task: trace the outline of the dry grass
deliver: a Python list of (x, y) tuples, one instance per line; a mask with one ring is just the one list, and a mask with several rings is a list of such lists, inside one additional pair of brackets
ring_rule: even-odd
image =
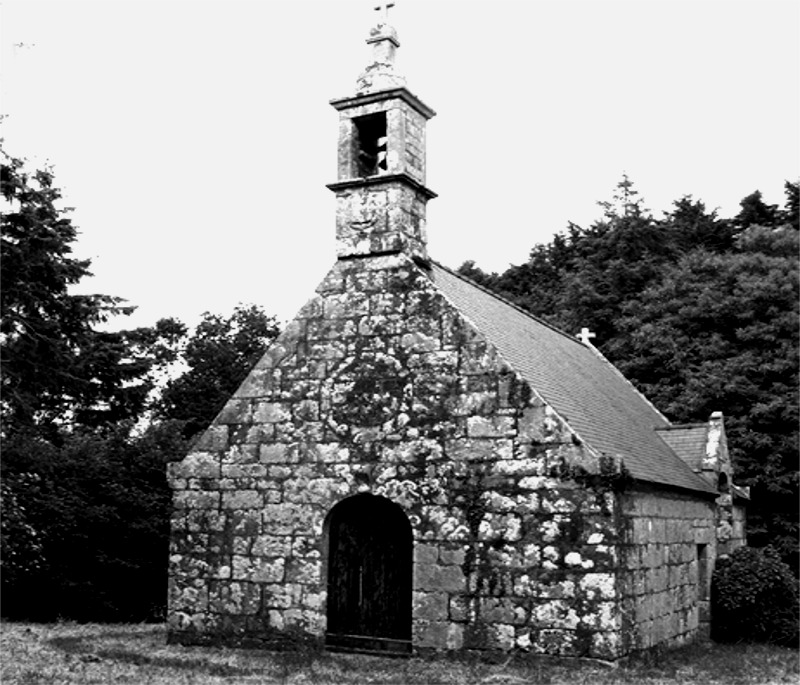
[(389, 683), (400, 685), (455, 684), (517, 685), (530, 684), (609, 685), (613, 683), (652, 685), (666, 683), (701, 685), (719, 683), (758, 685), (800, 682), (800, 664), (795, 650), (753, 645), (725, 646), (703, 643), (615, 667), (595, 662), (541, 658), (512, 658), (494, 665), (474, 659), (392, 659), (356, 655), (272, 653), (254, 650), (166, 646), (164, 625), (37, 624), (3, 623), (0, 635), (2, 642), (0, 680), (4, 685), (24, 684), (88, 685), (92, 684), (213, 685), (288, 683), (322, 685)]

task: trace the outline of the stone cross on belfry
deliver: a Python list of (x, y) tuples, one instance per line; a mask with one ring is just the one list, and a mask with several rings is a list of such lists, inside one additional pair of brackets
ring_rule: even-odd
[(389, 19), (389, 9), (395, 6), (395, 3), (391, 2), (385, 2), (373, 8), (379, 12), (383, 9), (383, 15), (381, 19), (379, 19), (379, 24), (387, 24)]
[(596, 334), (584, 326), (576, 336), (582, 343), (587, 344), (591, 344), (591, 339), (596, 337)]

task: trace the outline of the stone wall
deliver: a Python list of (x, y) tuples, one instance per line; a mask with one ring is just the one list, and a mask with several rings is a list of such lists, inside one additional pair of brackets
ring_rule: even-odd
[(747, 545), (746, 536), (746, 502), (741, 501), (732, 503), (731, 510), (731, 535), (726, 548), (719, 552), (732, 553), (736, 548)]
[(737, 548), (746, 544), (746, 501), (737, 498), (735, 502), (731, 493), (723, 493), (717, 500), (717, 524), (716, 533), (718, 555), (730, 554)]
[(403, 250), (411, 254), (425, 256), (426, 232), (426, 210), (424, 197), (402, 180), (385, 180), (367, 187), (351, 187), (337, 188), (336, 230), (336, 252), (339, 257), (362, 256)]
[(416, 650), (521, 649), (544, 653), (614, 658), (621, 653), (622, 618), (615, 604), (621, 581), (618, 552), (620, 513), (614, 494), (597, 478), (592, 488), (558, 475), (597, 471), (597, 459), (431, 284), (422, 267), (401, 255), (339, 261), (311, 300), (260, 362), (185, 460), (170, 467), (174, 509), (170, 572), (169, 639), (186, 643), (273, 644), (290, 637), (321, 641), (326, 625), (325, 517), (338, 501), (360, 492), (372, 492), (401, 505), (414, 530), (413, 643)]
[[(398, 140), (402, 140), (405, 159), (403, 168), (420, 183), (424, 184), (426, 180), (426, 162), (425, 158), (426, 142), (426, 121), (424, 117), (411, 107), (406, 106), (402, 111), (402, 115), (389, 118), (389, 134), (391, 142), (393, 135)], [(393, 125), (393, 121), (397, 121), (396, 129)]]
[(626, 653), (659, 645), (676, 645), (685, 643), (695, 637), (701, 620), (707, 620), (711, 573), (717, 553), (715, 530), (715, 503), (687, 495), (640, 487), (622, 496), (621, 503), (626, 529), (624, 544), (620, 545), (623, 648)]

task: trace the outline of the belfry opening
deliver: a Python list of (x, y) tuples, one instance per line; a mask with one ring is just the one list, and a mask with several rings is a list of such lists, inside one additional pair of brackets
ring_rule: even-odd
[(356, 149), (354, 156), (357, 162), (356, 176), (365, 177), (388, 172), (387, 155), (387, 129), (385, 112), (376, 112), (376, 113), (355, 118), (354, 123), (356, 131), (354, 138)]

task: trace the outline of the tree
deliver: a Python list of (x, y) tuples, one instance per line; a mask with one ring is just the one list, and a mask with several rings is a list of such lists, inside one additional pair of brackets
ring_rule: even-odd
[(745, 197), (740, 203), (741, 210), (737, 215), (734, 220), (741, 229), (745, 229), (752, 225), (758, 225), (770, 227), (775, 226), (779, 215), (778, 216), (777, 205), (768, 205), (763, 201), (761, 192), (758, 190)]
[(40, 573), (45, 562), (42, 546), (41, 532), (32, 525), (28, 512), (24, 504), (20, 503), (17, 493), (35, 488), (38, 480), (36, 474), (29, 473), (11, 474), (5, 473), (0, 486), (0, 548), (3, 552), (0, 556), (0, 581), (10, 587), (18, 586), (23, 578), (35, 576)]
[(536, 315), (557, 325), (567, 325), (561, 318), (561, 302), (565, 279), (575, 270), (578, 257), (578, 248), (576, 243), (582, 239), (583, 230), (571, 223), (566, 234), (557, 234), (548, 245), (536, 245), (531, 251), (527, 263), (509, 267), (502, 275), (495, 276), (493, 288), (500, 294)]
[(752, 486), (752, 501), (748, 511), (748, 536), (757, 547), (771, 541), (786, 557), (796, 554), (798, 527), (797, 505), (798, 491), (797, 462), (798, 436), (798, 372), (800, 276), (796, 257), (798, 248), (797, 231), (784, 227), (776, 230), (753, 225), (738, 238), (735, 252), (717, 255), (700, 249), (690, 252), (638, 297), (629, 301), (619, 323), (620, 335), (603, 347), (606, 354), (671, 418), (681, 423), (705, 419), (715, 410), (725, 411), (729, 443), (738, 482)]
[(650, 212), (644, 208), (642, 198), (638, 197), (640, 193), (634, 187), (633, 181), (628, 177), (627, 173), (623, 173), (622, 179), (618, 182), (612, 197), (612, 201), (599, 201), (597, 204), (603, 208), (605, 217), (609, 220), (614, 220), (621, 217), (637, 217)]
[(240, 306), (227, 318), (205, 312), (202, 320), (186, 343), (182, 358), (189, 370), (167, 384), (155, 408), (155, 416), (160, 419), (178, 420), (184, 422), (184, 435), (189, 438), (207, 427), (278, 333), (277, 321), (256, 305)]
[(786, 198), (784, 210), (780, 214), (780, 222), (787, 224), (795, 229), (800, 229), (800, 181), (793, 182), (786, 181), (784, 186)]
[(571, 223), (566, 233), (557, 235), (548, 245), (534, 247), (526, 264), (511, 267), (496, 279), (496, 290), (522, 307), (567, 331), (576, 331), (585, 326), (592, 328), (598, 335), (598, 340), (610, 340), (616, 333), (616, 325), (623, 303), (658, 278), (663, 264), (675, 259), (678, 249), (674, 240), (644, 207), (630, 179), (625, 175), (619, 183), (611, 201), (597, 203), (603, 208), (604, 217), (586, 229)]
[(147, 359), (131, 357), (124, 334), (98, 331), (94, 328), (114, 315), (128, 313), (134, 308), (122, 306), (120, 298), (103, 295), (77, 295), (70, 292), (71, 287), (89, 275), (90, 261), (73, 258), (72, 249), (78, 233), (68, 216), (70, 210), (56, 208), (62, 194), (53, 184), (53, 175), (50, 169), (26, 172), (22, 161), (3, 154), (2, 175), (3, 195), (9, 208), (2, 216), (0, 247), (2, 270), (0, 341), (0, 363), (2, 367), (2, 415), (4, 432), (34, 428), (56, 434), (58, 424), (73, 423), (95, 425), (136, 417), (142, 410), (151, 386), (145, 378), (149, 365)]
[(797, 648), (800, 641), (800, 603), (797, 580), (787, 566), (772, 547), (767, 546), (762, 549), (743, 547), (736, 549), (731, 556), (719, 560), (713, 572), (711, 591), (711, 636), (714, 641), (734, 643), (749, 642), (762, 642)]
[(2, 365), (3, 477), (0, 504), (0, 563), (4, 614), (48, 617), (149, 617), (152, 613), (154, 587), (163, 610), (166, 569), (169, 494), (164, 473), (166, 455), (177, 457), (184, 451), (179, 439), (170, 438), (169, 425), (154, 428), (137, 438), (130, 435), (133, 422), (142, 416), (155, 383), (156, 371), (175, 358), (186, 327), (171, 319), (153, 327), (113, 333), (97, 329), (112, 316), (132, 311), (120, 298), (102, 295), (76, 295), (71, 288), (90, 275), (90, 262), (73, 256), (78, 233), (66, 209), (59, 208), (61, 197), (50, 168), (28, 173), (23, 162), (4, 153), (0, 172), (5, 203), (0, 240), (2, 266), (0, 360)]
[(702, 248), (710, 252), (725, 252), (732, 249), (736, 235), (736, 229), (731, 221), (719, 219), (715, 210), (708, 213), (703, 201), (696, 201), (690, 196), (685, 196), (673, 203), (673, 210), (665, 215), (664, 219), (660, 222), (669, 240), (674, 241), (679, 251), (683, 253), (696, 248)]
[(477, 267), (474, 260), (466, 260), (457, 270), (458, 273), (468, 278), (477, 284), (487, 288), (492, 289), (497, 278), (497, 273), (487, 273)]
[(2, 612), (5, 617), (49, 621), (64, 618), (92, 621), (138, 621), (164, 618), (166, 599), (171, 494), (166, 479), (166, 463), (182, 456), (187, 448), (177, 425), (169, 422), (149, 429), (141, 436), (131, 437), (129, 425), (122, 424), (100, 430), (77, 430), (64, 434), (59, 444), (20, 432), (5, 441), (3, 453), (4, 469), (1, 529), (3, 541), (2, 568)]

